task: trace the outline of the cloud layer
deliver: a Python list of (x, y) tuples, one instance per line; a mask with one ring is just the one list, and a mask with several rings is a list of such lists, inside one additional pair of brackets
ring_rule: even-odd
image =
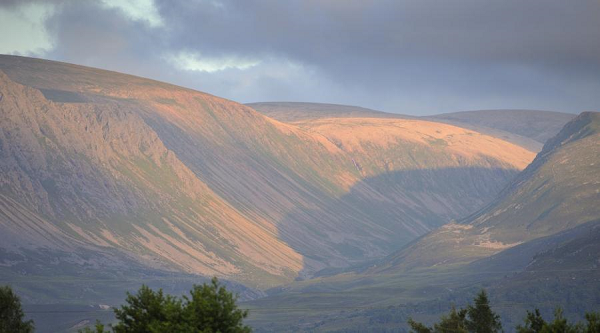
[(326, 102), (359, 105), (398, 113), (425, 114), (474, 109), (509, 108), (543, 109), (572, 112), (600, 109), (600, 2), (595, 0), (570, 2), (561, 0), (464, 0), (448, 1), (426, 0), (383, 0), (379, 1), (299, 0), (192, 0), (188, 1), (138, 0), (127, 2), (109, 0), (87, 1), (3, 1), (0, 7), (0, 31), (10, 31), (10, 38), (0, 44), (0, 52), (36, 56), (115, 70), (172, 82), (242, 102), (280, 100)]

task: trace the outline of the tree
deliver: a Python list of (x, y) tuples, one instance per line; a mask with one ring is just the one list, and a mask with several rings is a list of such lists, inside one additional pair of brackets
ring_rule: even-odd
[(576, 333), (581, 332), (582, 328), (581, 325), (575, 325), (568, 323), (567, 319), (563, 317), (563, 312), (561, 308), (556, 308), (554, 315), (554, 320), (551, 322), (546, 322), (542, 328), (541, 333)]
[(466, 309), (457, 310), (453, 305), (448, 315), (441, 317), (440, 322), (436, 324), (431, 328), (426, 326), (421, 323), (416, 322), (411, 318), (408, 323), (414, 333), (465, 333), (469, 332), (474, 333), (494, 333), (502, 331), (500, 317), (491, 310), (486, 292), (483, 290), (474, 299), (475, 305), (468, 305)]
[(527, 315), (524, 321), (524, 325), (517, 326), (517, 332), (520, 333), (600, 333), (600, 313), (586, 313), (585, 317), (588, 325), (582, 323), (574, 324), (570, 324), (564, 316), (561, 308), (556, 308), (554, 315), (554, 320), (551, 322), (547, 322), (542, 318), (538, 309), (533, 312), (527, 311)]
[(424, 325), (424, 324), (415, 321), (411, 318), (409, 318), (408, 321), (408, 323), (412, 331), (412, 332), (419, 333), (432, 333), (433, 331), (433, 329)]
[(237, 309), (236, 298), (223, 286), (218, 282), (217, 278), (213, 278), (210, 285), (195, 286), (191, 292), (191, 298), (185, 297), (185, 310), (184, 314), (185, 318), (188, 322), (193, 323), (193, 327), (197, 329), (204, 330), (209, 329), (210, 332), (229, 332), (236, 333), (251, 332), (250, 328), (242, 324), (243, 319), (247, 317), (249, 311)]
[(439, 333), (468, 333), (466, 319), (467, 310), (463, 309), (457, 311), (455, 307), (452, 306), (449, 314), (445, 316), (442, 316), (440, 322), (434, 325), (434, 332)]
[(450, 311), (447, 315), (442, 316), (439, 323), (434, 324), (433, 328), (428, 327), (421, 323), (415, 321), (411, 318), (409, 318), (408, 322), (413, 332), (418, 333), (468, 333), (465, 320), (467, 311), (463, 309), (457, 311), (453, 305)]
[(591, 312), (593, 313), (586, 313), (585, 317), (587, 321), (587, 326), (584, 330), (585, 333), (600, 333), (600, 312), (596, 313)]
[(518, 333), (540, 333), (546, 323), (542, 317), (540, 313), (539, 309), (536, 309), (532, 312), (528, 311), (526, 316), (524, 325), (518, 325), (516, 328)]
[[(144, 285), (135, 295), (127, 294), (126, 305), (122, 305), (120, 309), (114, 309), (118, 321), (112, 328), (113, 332), (118, 333), (166, 332), (177, 333), (189, 332), (206, 333), (218, 332), (225, 333), (242, 333), (251, 332), (250, 327), (243, 325), (243, 319), (247, 317), (248, 312), (237, 308), (237, 297), (232, 294), (219, 282), (217, 278), (213, 278), (210, 284), (194, 285), (189, 296), (179, 298), (164, 294), (162, 290), (156, 292)], [(97, 322), (95, 329), (87, 329), (81, 332), (90, 333), (105, 333), (105, 327)]]
[(34, 328), (33, 321), (29, 320), (24, 322), (24, 314), (22, 310), (20, 300), (16, 294), (12, 290), (9, 286), (0, 287), (0, 333), (26, 333), (33, 332)]
[(467, 305), (467, 312), (468, 318), (466, 321), (466, 325), (469, 331), (475, 333), (493, 333), (502, 331), (502, 327), (499, 316), (492, 311), (489, 305), (489, 301), (485, 290), (481, 290), (481, 292), (476, 296), (474, 305)]
[[(128, 293), (126, 301), (129, 305), (124, 305), (119, 309), (114, 310), (116, 318), (119, 322), (114, 326), (113, 331), (117, 333), (131, 333), (158, 332), (166, 328), (165, 325), (172, 326), (176, 323), (182, 325), (182, 306), (181, 301), (170, 295), (164, 295), (162, 289), (156, 292), (144, 285), (143, 285), (135, 296)], [(169, 328), (175, 329), (173, 326)]]

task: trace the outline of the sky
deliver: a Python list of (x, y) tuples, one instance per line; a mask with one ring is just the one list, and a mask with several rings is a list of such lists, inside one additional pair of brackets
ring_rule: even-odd
[(533, 109), (578, 113), (582, 111), (600, 110), (600, 0), (362, 0), (129, 0), (0, 0), (0, 53), (44, 58), (123, 72), (181, 85), (240, 102), (289, 101), (317, 102), (354, 105), (403, 114), (423, 115), (468, 110), (493, 109)]

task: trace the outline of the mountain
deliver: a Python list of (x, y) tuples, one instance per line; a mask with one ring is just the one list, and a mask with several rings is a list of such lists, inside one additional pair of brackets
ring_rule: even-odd
[(3, 74), (0, 78), (2, 92), (2, 179), (3, 217), (2, 221), (3, 247), (11, 248), (22, 254), (21, 248), (39, 248), (42, 242), (52, 242), (52, 249), (77, 253), (72, 247), (64, 247), (65, 243), (74, 246), (83, 243), (89, 246), (118, 249), (151, 267), (208, 275), (226, 275), (244, 281), (249, 270), (270, 278), (290, 275), (301, 268), (301, 257), (275, 236), (274, 232), (249, 219), (213, 191), (170, 150), (142, 117), (145, 106), (130, 100), (117, 103), (108, 100), (96, 103), (57, 103), (50, 101), (38, 90), (18, 84)]
[(395, 119), (388, 124), (382, 119), (347, 118), (299, 124), (282, 123), (235, 102), (177, 86), (113, 72), (57, 62), (13, 56), (0, 56), (0, 189), (2, 270), (11, 274), (80, 274), (79, 268), (119, 271), (135, 262), (136, 267), (183, 274), (216, 275), (262, 289), (309, 275), (319, 270), (378, 259), (437, 226), (476, 210), (492, 197), (534, 158), (532, 153), (511, 143), (455, 126), (414, 119)]
[(546, 141), (558, 133), (564, 125), (575, 117), (575, 115), (566, 113), (548, 111), (528, 110), (509, 110), (491, 110), (467, 111), (451, 113), (447, 113), (425, 117), (427, 119), (444, 122), (472, 129), (490, 135), (501, 138), (528, 148), (531, 150), (538, 152)]
[[(600, 112), (584, 112), (565, 125), (559, 133), (548, 141), (532, 163), (522, 172), (492, 201), (474, 214), (445, 225), (415, 240), (402, 249), (371, 265), (358, 266), (343, 273), (327, 275), (307, 281), (293, 283), (269, 291), (269, 296), (246, 304), (257, 310), (251, 321), (259, 330), (276, 331), (285, 327), (302, 330), (343, 331), (391, 331), (405, 329), (409, 317), (430, 322), (449, 310), (451, 305), (465, 306), (482, 287), (490, 293), (492, 307), (502, 315), (505, 327), (514, 327), (521, 322), (526, 310), (540, 308), (545, 315), (550, 315), (557, 306), (562, 307), (568, 317), (579, 321), (583, 312), (598, 309), (600, 292), (597, 287), (600, 277), (600, 236), (600, 164)], [(289, 309), (285, 314), (276, 309)]]
[(448, 224), (425, 236), (391, 257), (378, 270), (421, 267), (462, 262), (470, 262), (476, 259), (486, 257), (530, 240), (555, 234), (595, 220), (600, 216), (600, 208), (597, 204), (600, 199), (600, 167), (598, 159), (600, 155), (600, 112), (584, 112), (564, 126), (560, 133), (548, 141), (532, 163), (491, 203), (476, 213), (455, 223)]

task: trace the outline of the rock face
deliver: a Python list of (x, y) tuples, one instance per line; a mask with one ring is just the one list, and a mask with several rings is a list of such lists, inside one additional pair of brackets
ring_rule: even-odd
[[(491, 203), (476, 213), (455, 223), (450, 223), (435, 231), (430, 233), (389, 258), (385, 264), (376, 270), (399, 270), (448, 264), (467, 263), (490, 256), (523, 243), (561, 233), (579, 226), (594, 223), (600, 216), (600, 139), (600, 112), (584, 112), (565, 125), (559, 133), (548, 141), (532, 163)], [(522, 251), (534, 245), (527, 245)], [(546, 246), (551, 241), (545, 241)]]
[(327, 267), (340, 267), (380, 257), (453, 218), (472, 212), (488, 201), (533, 159), (533, 154), (519, 146), (463, 128), (427, 121), (341, 118), (285, 124), (232, 101), (151, 80), (79, 66), (20, 57), (0, 56), (0, 244), (4, 268), (12, 266), (14, 256), (25, 262), (30, 251), (48, 251), (102, 253), (102, 261), (89, 255), (72, 260), (90, 264), (117, 262), (122, 256), (145, 266), (186, 273), (223, 276), (263, 289)]

